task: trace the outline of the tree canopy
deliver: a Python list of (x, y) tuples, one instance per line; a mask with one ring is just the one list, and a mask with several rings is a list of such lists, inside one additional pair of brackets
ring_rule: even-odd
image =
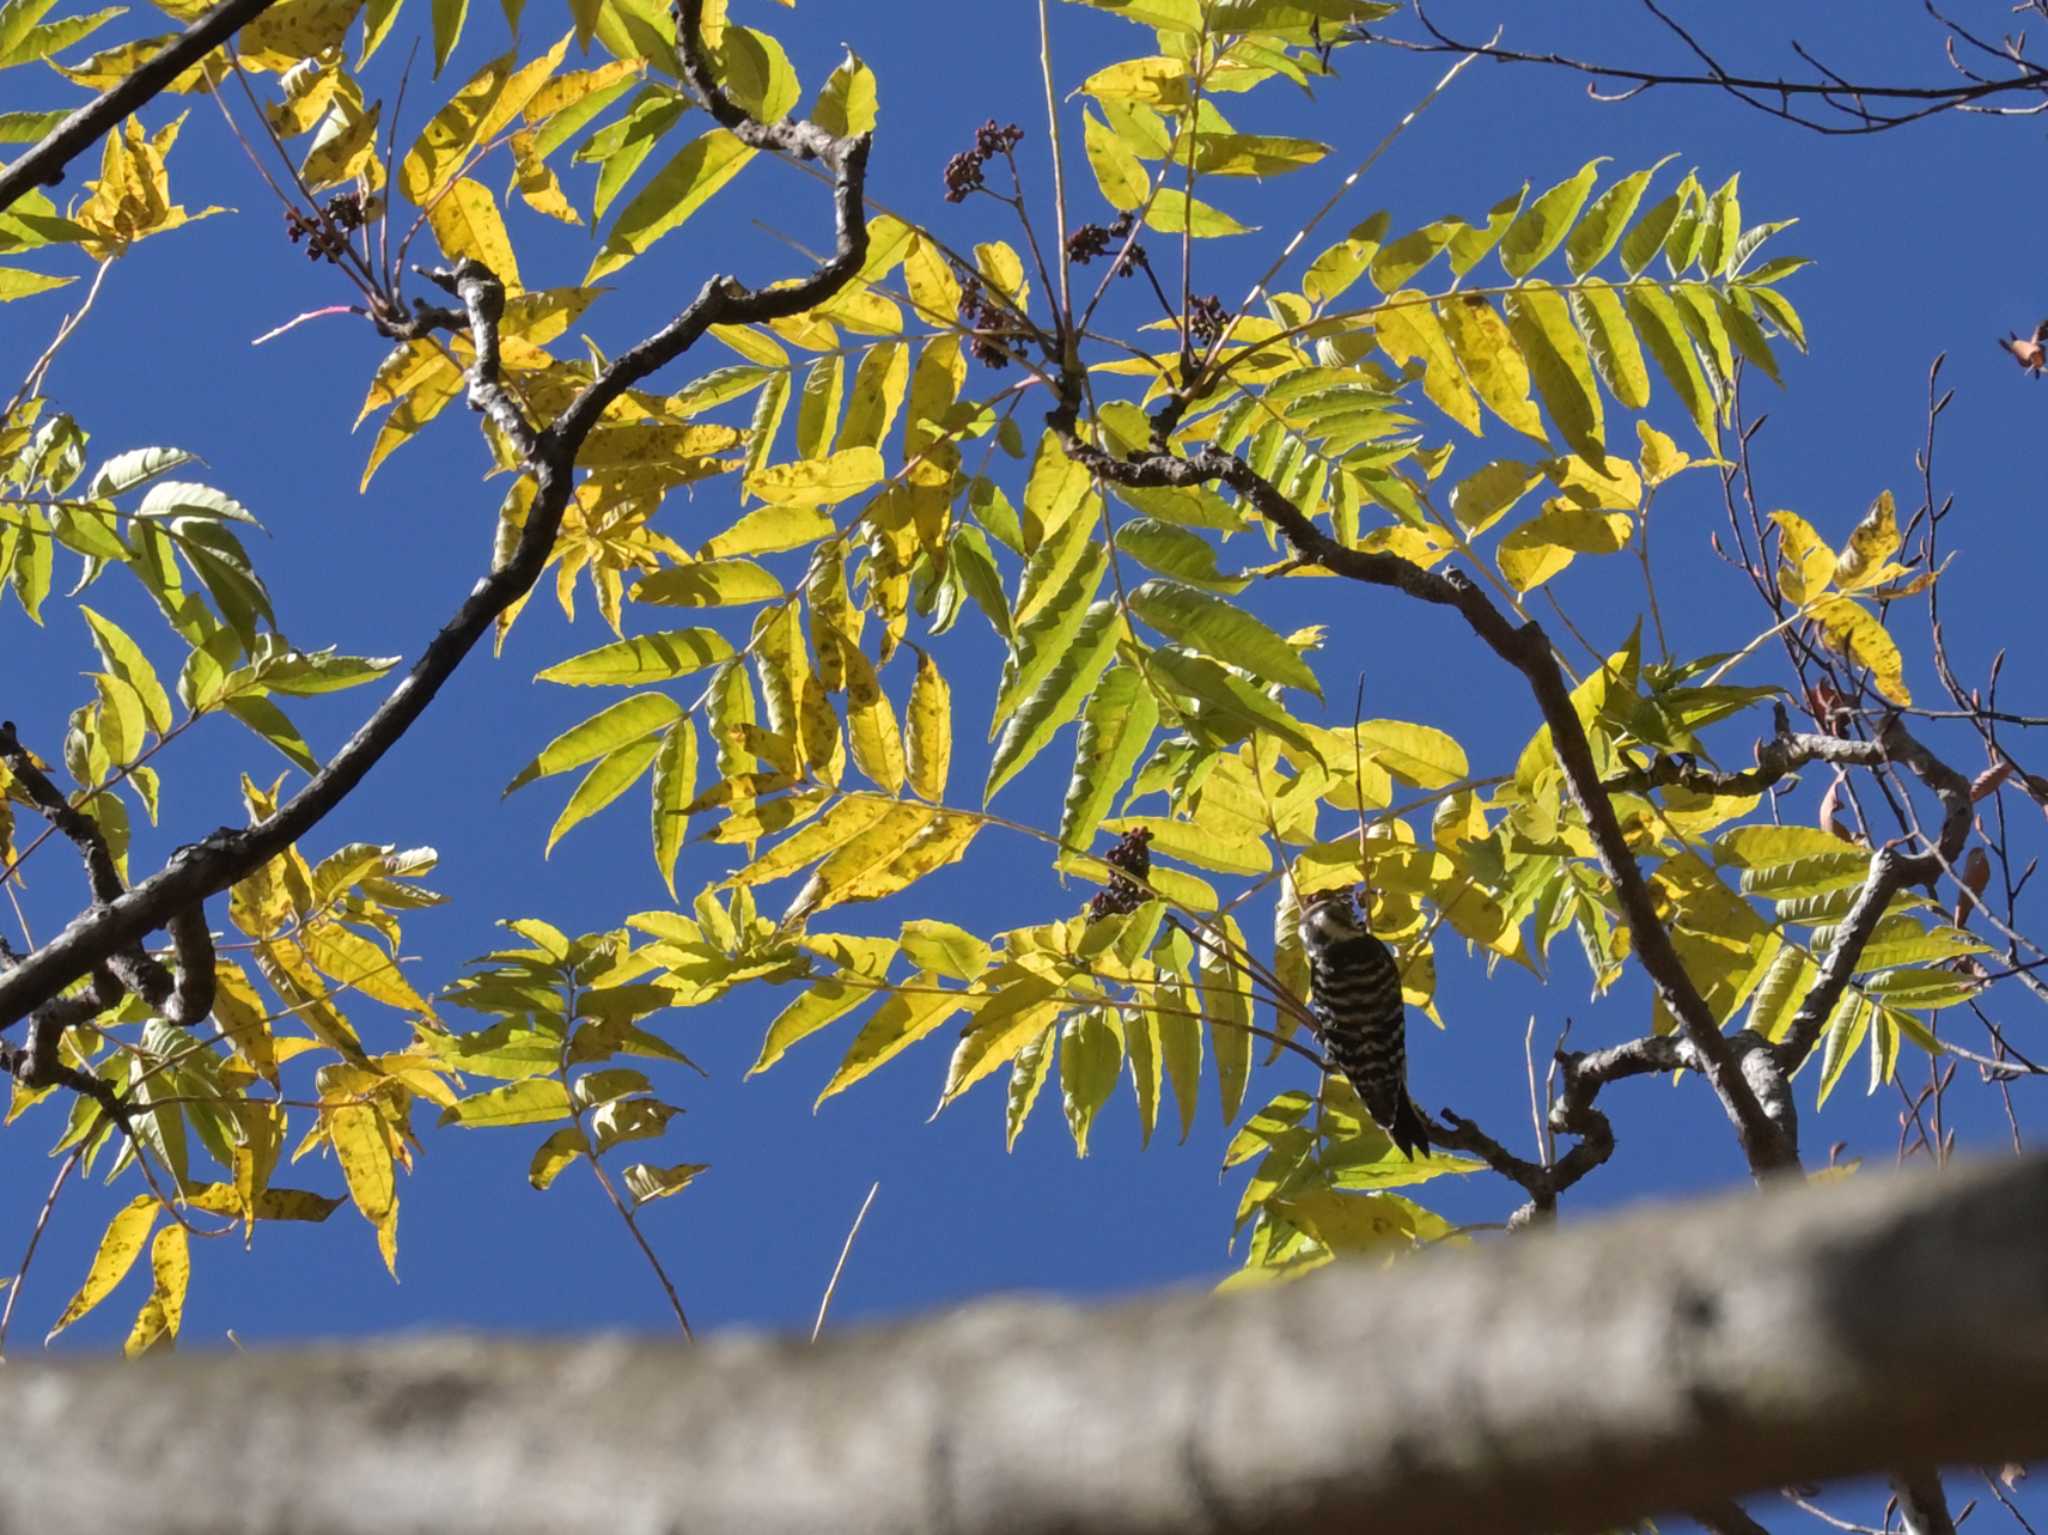
[[(692, 1202), (784, 1132), (732, 1078), (730, 1038), (813, 1105), (899, 1081), (1008, 1148), (1056, 1103), (1074, 1152), (1214, 1132), (1236, 1206), (1215, 1223), (1224, 1292), (1523, 1239), (1633, 1164), (1632, 1190), (1865, 1179), (1872, 1158), (1946, 1164), (1958, 1139), (2023, 1147), (2042, 963), (2026, 902), (2048, 797), (2028, 710), (1999, 692), (2013, 623), (1937, 468), (1944, 364), (1884, 382), (1920, 420), (1797, 511), (1772, 494), (1763, 402), (1828, 385), (1796, 185), (1755, 185), (1714, 140), (1643, 154), (1610, 104), (1611, 150), (1568, 166), (1514, 144), (1423, 177), (1432, 205), (1376, 200), (1383, 160), (1414, 154), (1428, 114), (1520, 62), (1629, 81), (1622, 66), (1484, 43), (1381, 0), (1086, 0), (1000, 8), (1013, 62), (958, 16), (924, 46), (983, 106), (942, 128), (866, 55), (907, 22), (879, 6), (831, 15), (749, 0), (572, 0), (567, 14), (382, 0), (158, 0), (159, 19), (12, 0), (0, 8), (0, 67), (52, 101), (0, 113), (0, 283), (22, 381), (0, 417), (0, 600), (12, 720), (0, 726), (1, 1023), (15, 1167), (56, 1158), (0, 1318), (1, 1348), (47, 1219), (91, 1206), (77, 1275), (37, 1274), (22, 1320), (142, 1354), (178, 1346), (191, 1293), (330, 1218), (399, 1275), (443, 1147), (486, 1145), (462, 1192), (540, 1224), (576, 1183), (684, 1334), (701, 1321), (673, 1252), (700, 1268), (786, 1214), (691, 1223)], [(1306, 899), (1344, 889), (1396, 955), (1432, 1152), (1405, 1155), (1324, 1059), (1298, 922)], [(237, 426), (176, 446), (148, 418), (191, 361), (97, 312), (124, 286), (259, 349), (206, 381)], [(1863, 94), (1835, 75), (1780, 94), (1867, 133), (2040, 90), (2012, 46), (1995, 83)], [(415, 744), (452, 711), (464, 761), (546, 828), (441, 841), (442, 768)], [(233, 263), (196, 272), (165, 253), (229, 226), (300, 256), (293, 313), (252, 308)], [(1618, 1131), (1621, 1099), (1710, 1107), (1713, 1143), (1679, 1150)], [(326, 459), (277, 507), (237, 489), (264, 458), (317, 435)], [(333, 587), (360, 507), (406, 600)], [(1892, 1481), (1915, 1529), (1950, 1519), (1926, 1466)], [(540, 861), (596, 843), (604, 875), (561, 896)], [(1705, 76), (1632, 82), (1763, 90), (1708, 55)], [(2006, 343), (2036, 373), (2042, 337)]]

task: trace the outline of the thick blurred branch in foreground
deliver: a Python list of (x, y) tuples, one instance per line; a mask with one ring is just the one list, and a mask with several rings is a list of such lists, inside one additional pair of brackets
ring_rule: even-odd
[(986, 1304), (923, 1323), (811, 1344), (731, 1338), (692, 1351), (638, 1340), (560, 1345), (431, 1340), (358, 1349), (5, 1370), (0, 1410), (10, 1427), (9, 1475), (0, 1479), (0, 1528), (61, 1535), (111, 1528), (308, 1535), (426, 1532), (986, 1532), (1288, 1532), (1579, 1531), (1675, 1508), (1709, 1508), (1756, 1489), (1915, 1464), (2024, 1460), (2048, 1450), (2048, 1166), (2039, 1161), (1776, 1190), (1424, 1257), (1382, 1271), (1360, 1263), (1248, 1296), (1177, 1295), (1100, 1311), (1037, 1303)]

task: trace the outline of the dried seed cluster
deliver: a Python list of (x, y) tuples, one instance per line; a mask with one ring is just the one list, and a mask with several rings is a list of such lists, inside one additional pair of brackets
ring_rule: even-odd
[[(1092, 223), (1082, 225), (1069, 236), (1066, 247), (1067, 259), (1076, 264), (1085, 265), (1100, 257), (1107, 256), (1129, 236), (1134, 225), (1134, 215), (1127, 211), (1107, 226)], [(1117, 262), (1114, 275), (1127, 278), (1141, 265), (1149, 263), (1143, 245), (1134, 241)]]
[[(1134, 912), (1147, 898), (1147, 892), (1131, 879), (1115, 875), (1106, 888), (1096, 894), (1090, 901), (1088, 913), (1091, 920)], [(1143, 880), (1149, 876), (1151, 861), (1148, 845), (1153, 835), (1148, 828), (1138, 827), (1126, 834), (1104, 857), (1111, 867)]]
[(983, 174), (986, 161), (999, 154), (1008, 154), (1024, 136), (1022, 128), (1014, 123), (1003, 126), (990, 119), (977, 131), (974, 147), (953, 156), (944, 170), (945, 197), (948, 202), (958, 203), (975, 190), (984, 186)]

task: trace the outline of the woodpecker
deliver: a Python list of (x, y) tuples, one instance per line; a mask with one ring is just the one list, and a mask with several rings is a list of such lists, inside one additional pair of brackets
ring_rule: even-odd
[(1353, 1086), (1374, 1121), (1410, 1160), (1428, 1152), (1427, 1125), (1411, 1100), (1405, 1081), (1405, 1012), (1397, 965), (1392, 951), (1368, 930), (1347, 887), (1304, 897), (1298, 927), (1310, 969), (1312, 988), (1310, 1014), (1327, 1054)]

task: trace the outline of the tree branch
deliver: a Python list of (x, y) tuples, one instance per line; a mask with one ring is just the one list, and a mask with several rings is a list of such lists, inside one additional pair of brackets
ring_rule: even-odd
[[(1770, 1190), (1393, 1264), (1341, 1263), (1297, 1283), (1229, 1297), (1185, 1293), (1094, 1311), (1052, 1303), (996, 1303), (905, 1326), (800, 1339), (716, 1338), (694, 1350), (638, 1339), (566, 1344), (459, 1340), (260, 1355), (181, 1353), (140, 1372), (119, 1362), (12, 1365), (0, 1379), (11, 1467), (0, 1483), (0, 1526), (89, 1535), (134, 1522), (219, 1535), (570, 1535), (643, 1528), (706, 1535), (1167, 1535), (1328, 1535), (1370, 1527), (1377, 1535), (1571, 1535), (1678, 1509), (1716, 1511), (1758, 1489), (1933, 1463), (2024, 1461), (2048, 1452), (2048, 1163), (2037, 1160)], [(195, 1421), (266, 1474), (232, 1479), (189, 1447)], [(536, 1427), (539, 1400), (574, 1434)]]
[[(1395, 555), (1350, 548), (1320, 531), (1306, 514), (1240, 458), (1212, 447), (1186, 458), (1165, 450), (1163, 429), (1155, 435), (1155, 450), (1137, 459), (1122, 459), (1085, 440), (1078, 430), (1080, 382), (1063, 374), (1061, 402), (1046, 418), (1068, 455), (1104, 481), (1131, 487), (1188, 486), (1220, 480), (1282, 533), (1299, 559), (1356, 581), (1393, 588), (1423, 601), (1453, 608), (1491, 649), (1524, 676), (1547, 724), (1571, 796), (1585, 817), (1602, 866), (1615, 888), (1636, 949), (1666, 1009), (1676, 1018), (1735, 1127), (1753, 1175), (1797, 1168), (1797, 1154), (1746, 1079), (1741, 1059), (1686, 973), (1604, 789), (1585, 733), (1546, 635), (1534, 621), (1513, 625), (1475, 584), (1458, 572), (1433, 572)], [(1174, 419), (1171, 401), (1159, 425)]]
[(68, 163), (128, 116), (162, 92), (174, 79), (271, 6), (277, 0), (226, 0), (217, 8), (193, 24), (153, 58), (103, 94), (68, 115), (32, 149), (0, 171), (0, 211), (5, 211), (30, 189), (60, 183)]
[[(530, 589), (544, 568), (574, 486), (575, 458), (608, 402), (686, 350), (711, 324), (756, 322), (797, 313), (830, 297), (859, 271), (867, 251), (867, 233), (862, 207), (868, 135), (837, 139), (808, 123), (757, 124), (742, 116), (733, 131), (749, 142), (823, 160), (833, 167), (838, 236), (834, 255), (800, 280), (756, 293), (731, 278), (714, 278), (672, 323), (613, 361), (551, 425), (533, 437), (522, 469), (536, 482), (533, 502), (515, 548), (478, 583), (404, 677), (322, 769), (271, 815), (242, 830), (224, 828), (178, 852), (156, 875), (86, 912), (0, 977), (0, 1029), (28, 1016), (73, 982), (291, 846), (340, 803), (405, 733), (497, 617)], [(495, 277), (472, 262), (453, 275), (476, 353), (469, 375), (470, 402), (499, 419), (495, 315), (502, 311), (503, 292)], [(685, 78), (708, 83), (712, 77), (699, 32), (703, 0), (678, 0)], [(698, 83), (715, 116), (738, 111), (714, 84)]]
[(1879, 847), (1872, 855), (1869, 873), (1842, 921), (1820, 966), (1818, 978), (1801, 1003), (1774, 1052), (1779, 1069), (1789, 1074), (1805, 1059), (1819, 1037), (1895, 895), (1911, 885), (1930, 882), (1952, 867), (1970, 836), (1972, 817), (1969, 780), (1934, 756), (1907, 731), (1901, 719), (1894, 715), (1883, 724), (1877, 742), (1837, 743), (1878, 753), (1880, 760), (1909, 768), (1929, 789), (1943, 807), (1943, 825), (1935, 848), (1914, 856), (1890, 846)]
[[(1721, 90), (1752, 109), (1826, 136), (1852, 136), (1883, 132), (1951, 111), (2030, 116), (2048, 109), (2048, 102), (2012, 107), (1984, 104), (2015, 93), (2048, 94), (2048, 72), (2014, 52), (1996, 52), (2011, 72), (1994, 78), (1958, 69), (1959, 80), (1952, 84), (1890, 84), (1851, 82), (1828, 68), (1795, 41), (1792, 48), (1821, 78), (1805, 80), (1742, 75), (1732, 72), (1651, 0), (1643, 4), (1705, 66), (1705, 73), (1653, 70), (1607, 64), (1556, 53), (1539, 53), (1457, 40), (1438, 28), (1420, 0), (1413, 7), (1426, 36), (1423, 40), (1390, 37), (1359, 28), (1354, 40), (1415, 52), (1471, 54), (1505, 63), (1537, 64), (1589, 76), (1588, 94), (1600, 101), (1625, 101), (1661, 85)], [(1839, 116), (1830, 120), (1814, 117), (1794, 106), (1795, 101), (1815, 101)], [(1602, 93), (1600, 82), (1613, 81), (1624, 88), (1612, 93)], [(1954, 29), (1937, 11), (1935, 18)]]

